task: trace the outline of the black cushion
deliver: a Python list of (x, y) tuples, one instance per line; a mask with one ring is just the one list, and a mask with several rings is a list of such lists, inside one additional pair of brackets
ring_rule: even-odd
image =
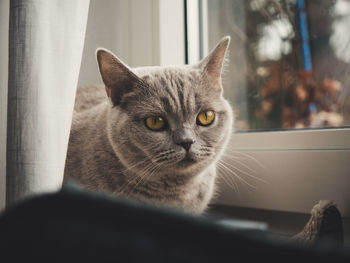
[(226, 227), (218, 224), (215, 218), (204, 216), (193, 216), (169, 209), (162, 209), (139, 204), (105, 195), (74, 189), (68, 187), (58, 193), (41, 195), (9, 207), (0, 217), (0, 262), (58, 262), (192, 262), (259, 262), (264, 259), (270, 262), (350, 262), (349, 254), (345, 250), (338, 248), (330, 243), (321, 243), (309, 248), (300, 247), (290, 242), (284, 242), (267, 238), (262, 231), (250, 231), (242, 229)]

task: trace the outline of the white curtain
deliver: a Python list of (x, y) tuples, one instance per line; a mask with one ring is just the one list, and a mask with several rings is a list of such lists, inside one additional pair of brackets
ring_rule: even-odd
[(88, 14), (89, 0), (10, 0), (9, 52), (8, 85), (7, 153), (6, 186), (6, 205), (33, 194), (56, 190), (61, 186), (75, 95), (81, 61)]
[(7, 83), (8, 77), (8, 45), (9, 23), (9, 0), (0, 0), (0, 212), (5, 206), (5, 190), (6, 182), (5, 178), (6, 172), (6, 151), (7, 115), (7, 93), (8, 87)]

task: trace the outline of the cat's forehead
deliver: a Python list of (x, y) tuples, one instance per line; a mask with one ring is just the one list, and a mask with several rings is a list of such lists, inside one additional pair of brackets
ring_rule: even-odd
[(200, 71), (189, 67), (154, 67), (147, 70), (143, 70), (141, 74), (138, 74), (148, 86), (150, 94), (148, 99), (152, 100), (152, 107), (158, 108), (160, 110), (170, 113), (170, 112), (178, 114), (182, 113), (187, 114), (197, 111), (200, 105), (199, 101), (203, 92), (200, 86)]
[(201, 74), (200, 70), (189, 66), (181, 67), (156, 67), (138, 68), (133, 70), (143, 81), (146, 86), (129, 97), (127, 105), (129, 111), (136, 115), (153, 115), (163, 114), (165, 115), (172, 114), (181, 119), (192, 118), (194, 114), (201, 110), (220, 108), (221, 100), (217, 100), (218, 96), (212, 96), (208, 90), (202, 82)]
[(148, 85), (157, 87), (160, 86), (170, 86), (174, 88), (179, 87), (188, 86), (192, 86), (197, 83), (200, 79), (201, 71), (195, 67), (187, 66), (159, 67), (144, 67), (135, 69), (137, 75), (141, 77)]

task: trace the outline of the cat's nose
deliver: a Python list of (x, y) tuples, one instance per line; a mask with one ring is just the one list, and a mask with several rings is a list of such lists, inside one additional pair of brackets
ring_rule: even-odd
[(191, 146), (195, 141), (194, 139), (190, 139), (183, 141), (176, 144), (180, 145), (188, 152)]

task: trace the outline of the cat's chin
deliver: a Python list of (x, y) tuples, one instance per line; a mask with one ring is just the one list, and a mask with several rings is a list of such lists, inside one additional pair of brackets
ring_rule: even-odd
[(177, 168), (184, 171), (185, 172), (198, 172), (207, 166), (207, 162), (204, 160), (198, 160), (188, 155), (186, 155), (183, 159), (178, 162), (177, 163), (175, 168)]
[(197, 161), (193, 159), (193, 158), (188, 155), (186, 155), (182, 160), (178, 162), (178, 165), (182, 167), (188, 167), (193, 165), (197, 163)]

